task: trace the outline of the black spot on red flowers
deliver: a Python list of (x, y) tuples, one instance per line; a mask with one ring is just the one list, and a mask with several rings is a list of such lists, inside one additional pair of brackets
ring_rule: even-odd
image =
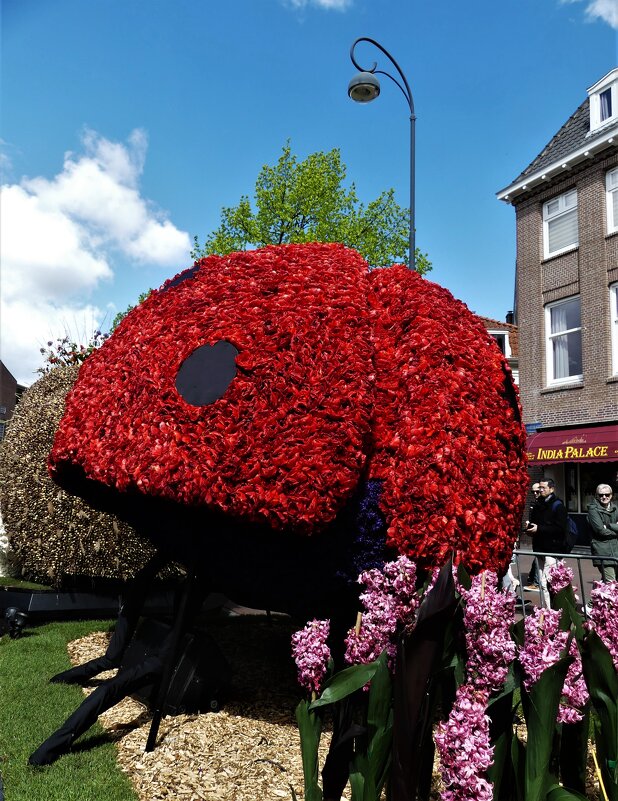
[(212, 345), (206, 344), (198, 347), (184, 360), (176, 376), (176, 389), (186, 402), (195, 406), (204, 406), (214, 402), (223, 395), (236, 375), (236, 368), (235, 359), (239, 352), (236, 347), (226, 340), (221, 340)]
[(178, 285), (184, 281), (194, 277), (198, 272), (200, 268), (199, 264), (196, 263), (194, 266), (186, 270), (185, 270), (172, 279), (166, 282), (163, 287), (161, 291), (165, 291), (169, 289)]

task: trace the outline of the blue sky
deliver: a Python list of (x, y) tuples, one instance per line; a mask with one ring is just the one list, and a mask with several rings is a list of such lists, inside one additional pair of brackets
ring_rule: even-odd
[[(2, 0), (2, 129), (1, 359), (21, 383), (31, 384), (41, 360), (38, 348), (66, 331), (85, 340), (96, 325), (106, 325), (142, 292), (190, 265), (191, 238), (204, 236), (218, 226), (221, 206), (236, 204), (242, 194), (251, 194), (261, 166), (275, 163), (288, 137), (297, 156), (338, 147), (363, 203), (392, 186), (401, 205), (409, 203), (409, 127), (407, 105), (396, 86), (384, 78), (380, 97), (373, 103), (359, 106), (347, 98), (347, 84), (355, 71), (349, 59), (350, 45), (360, 35), (376, 39), (396, 58), (411, 85), (416, 111), (416, 242), (435, 265), (431, 277), (480, 314), (500, 319), (513, 307), (515, 248), (514, 211), (494, 197), (527, 165), (586, 97), (586, 89), (617, 65), (618, 0), (450, 0), (97, 0)], [(389, 71), (393, 68), (379, 51), (367, 45), (356, 48), (358, 61)]]

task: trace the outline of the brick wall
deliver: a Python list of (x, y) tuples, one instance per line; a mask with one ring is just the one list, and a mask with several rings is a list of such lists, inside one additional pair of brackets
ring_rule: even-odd
[[(618, 280), (618, 234), (606, 236), (605, 172), (618, 165), (618, 152), (614, 151), (608, 156), (590, 160), (524, 196), (513, 201), (516, 211), (517, 251), (517, 275), (520, 387), (525, 422), (540, 422), (545, 428), (618, 421), (618, 377), (611, 376), (611, 351), (608, 285)], [(578, 384), (548, 388), (545, 357), (545, 304), (579, 294), (581, 301), (583, 381)], [(579, 244), (577, 249), (549, 259), (543, 259), (542, 205), (545, 201), (575, 187), (578, 193)]]
[(2, 362), (0, 362), (0, 409), (7, 409), (0, 413), (0, 420), (7, 420), (11, 417), (15, 407), (16, 402), (17, 384), (16, 380)]

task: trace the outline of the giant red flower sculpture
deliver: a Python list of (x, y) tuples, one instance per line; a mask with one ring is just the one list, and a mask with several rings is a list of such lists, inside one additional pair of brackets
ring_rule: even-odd
[[(361, 485), (379, 486), (379, 506), (386, 521), (378, 547), (407, 554), (426, 567), (442, 562), (449, 551), (458, 551), (469, 568), (500, 567), (507, 562), (518, 528), (527, 483), (523, 432), (516, 395), (506, 362), (479, 320), (445, 290), (401, 266), (371, 271), (356, 252), (334, 243), (268, 247), (257, 251), (205, 258), (161, 287), (127, 316), (107, 342), (87, 359), (69, 396), (50, 458), (51, 475), (70, 491), (98, 496), (110, 508), (134, 499), (220, 515), (280, 532), (282, 538), (306, 535), (337, 537), (337, 518)], [(202, 538), (216, 535), (201, 529)]]

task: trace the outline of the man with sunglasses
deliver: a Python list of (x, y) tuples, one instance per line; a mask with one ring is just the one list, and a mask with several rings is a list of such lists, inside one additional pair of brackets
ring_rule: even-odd
[[(618, 507), (612, 501), (612, 488), (606, 484), (599, 484), (596, 489), (596, 497), (588, 506), (588, 513), (587, 520), (591, 530), (591, 551), (594, 556), (618, 558)], [(612, 581), (617, 579), (617, 562), (608, 562), (594, 561), (594, 565), (598, 567), (603, 581)]]

